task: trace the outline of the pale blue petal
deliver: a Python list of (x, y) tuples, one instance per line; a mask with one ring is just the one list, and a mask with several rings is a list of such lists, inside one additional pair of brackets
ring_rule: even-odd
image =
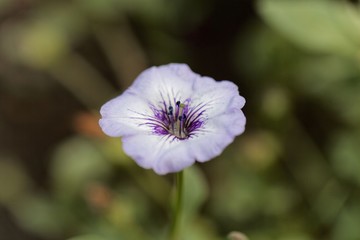
[(156, 162), (158, 158), (159, 152), (166, 150), (166, 141), (163, 140), (161, 136), (150, 134), (139, 134), (137, 135), (127, 136), (122, 138), (124, 152), (135, 160), (137, 164), (146, 169), (153, 168), (154, 163)]
[[(192, 83), (197, 75), (193, 73), (193, 74), (190, 73), (191, 71), (189, 67), (185, 64), (170, 64), (165, 66), (153, 67), (148, 69), (142, 72), (137, 78), (129, 89), (132, 93), (154, 104), (161, 102), (163, 100), (168, 101), (171, 100), (172, 102), (174, 97), (181, 97), (185, 96), (189, 97), (193, 94), (192, 87)], [(185, 99), (177, 99), (181, 101)]]
[(204, 162), (210, 160), (215, 157), (221, 154), (224, 149), (231, 143), (232, 143), (235, 137), (239, 135), (244, 132), (246, 120), (242, 111), (239, 109), (237, 113), (219, 116), (215, 118), (208, 121), (206, 125), (206, 133), (197, 135), (193, 140), (193, 144), (191, 146), (195, 156), (196, 160), (200, 162)]
[(195, 103), (206, 103), (206, 113), (210, 119), (218, 115), (223, 114), (233, 108), (238, 110), (242, 108), (245, 103), (245, 99), (239, 95), (238, 88), (234, 83), (227, 81), (222, 81), (216, 82), (208, 78), (202, 78), (197, 82), (202, 84), (196, 84), (195, 86), (196, 88), (195, 93), (192, 99)]
[(107, 135), (115, 137), (137, 134), (145, 132), (149, 130), (146, 126), (142, 125), (143, 121), (144, 115), (152, 114), (151, 110), (146, 102), (142, 99), (128, 92), (124, 92), (123, 94), (109, 101), (103, 105), (100, 111), (102, 118), (99, 122), (102, 129)]
[(177, 140), (170, 143), (171, 147), (169, 147), (166, 151), (162, 151), (153, 167), (155, 172), (159, 174), (165, 174), (173, 172), (177, 172), (182, 170), (187, 167), (195, 163), (195, 159), (192, 154), (190, 146), (192, 140), (188, 139), (189, 140)]
[(151, 168), (158, 174), (166, 174), (172, 172), (176, 172), (181, 170), (189, 166), (195, 162), (195, 159), (189, 155), (189, 150), (188, 146), (183, 145), (188, 141), (183, 141), (176, 139), (175, 140), (162, 136), (148, 134), (146, 135), (136, 135), (124, 137), (122, 138), (124, 151), (128, 155), (134, 159), (138, 165), (142, 167), (147, 169)]
[[(216, 81), (209, 77), (203, 77), (195, 73), (185, 64), (171, 64), (162, 66), (150, 68), (141, 73), (130, 88), (121, 95), (105, 104), (101, 109), (102, 118), (99, 123), (104, 132), (110, 136), (122, 136), (124, 151), (138, 163), (141, 167), (153, 169), (157, 174), (165, 174), (179, 171), (195, 163), (194, 161), (205, 162), (221, 154), (224, 149), (233, 141), (235, 137), (244, 131), (246, 119), (241, 109), (245, 103), (245, 99), (239, 95), (237, 86), (233, 83), (228, 81)], [(191, 106), (201, 106), (201, 111), (206, 110), (201, 117), (203, 124), (187, 139), (180, 140), (169, 134), (156, 133), (148, 124), (148, 117), (153, 117), (154, 113), (152, 107), (163, 107), (164, 101), (168, 104), (174, 104), (174, 100), (183, 102), (188, 99)]]

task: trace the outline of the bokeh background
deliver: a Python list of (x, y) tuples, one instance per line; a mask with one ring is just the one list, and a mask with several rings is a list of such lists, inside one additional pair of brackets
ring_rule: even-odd
[(186, 196), (183, 235), (185, 240), (212, 240), (225, 239), (228, 233), (236, 230), (244, 233), (252, 240), (360, 240), (360, 10), (358, 1), (335, 0), (96, 0), (0, 0), (0, 240), (113, 240), (153, 240), (164, 239), (171, 218), (169, 214), (172, 176), (157, 176), (151, 171), (140, 168), (122, 152), (120, 140), (104, 136), (97, 125), (99, 108), (104, 102), (122, 92), (142, 70), (150, 66), (176, 62), (187, 62), (195, 72), (219, 79), (229, 79), (238, 85), (240, 93), (248, 100), (244, 110), (248, 120), (246, 132), (241, 136), (217, 158), (205, 164), (197, 164), (186, 171)]

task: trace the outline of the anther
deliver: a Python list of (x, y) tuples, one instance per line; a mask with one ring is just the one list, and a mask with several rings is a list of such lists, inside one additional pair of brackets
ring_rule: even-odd
[(183, 115), (178, 117), (179, 121), (185, 121), (186, 120), (186, 116), (184, 113)]
[(169, 112), (168, 115), (173, 115), (173, 107), (171, 106), (169, 106), (168, 110), (169, 108)]
[(172, 134), (181, 139), (185, 138), (187, 136), (186, 129), (186, 125), (185, 120), (187, 116), (186, 116), (184, 112), (186, 107), (186, 105), (180, 101), (176, 101), (175, 103), (175, 107), (174, 107), (170, 105), (167, 112), (169, 122), (169, 126), (168, 131)]

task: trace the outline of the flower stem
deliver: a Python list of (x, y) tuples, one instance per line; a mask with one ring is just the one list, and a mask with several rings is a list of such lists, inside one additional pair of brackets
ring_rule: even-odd
[(176, 194), (175, 203), (173, 209), (173, 218), (171, 227), (170, 232), (169, 240), (180, 240), (180, 236), (179, 231), (180, 233), (180, 227), (183, 204), (183, 179), (184, 179), (183, 175), (183, 171), (179, 171), (181, 172), (176, 173), (176, 183), (175, 181)]

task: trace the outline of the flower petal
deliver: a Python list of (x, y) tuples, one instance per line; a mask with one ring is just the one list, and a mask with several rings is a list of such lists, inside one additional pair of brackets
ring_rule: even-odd
[(123, 143), (123, 147), (126, 154), (133, 158), (136, 162), (140, 166), (147, 169), (152, 168), (156, 173), (161, 175), (166, 174), (172, 172), (176, 172), (181, 170), (189, 166), (195, 162), (195, 160), (188, 152), (188, 146), (184, 145), (184, 141), (169, 138), (155, 135), (139, 135), (126, 136), (122, 139)]
[(144, 168), (148, 169), (153, 167), (155, 161), (159, 151), (161, 151), (161, 147), (164, 143), (161, 137), (156, 135), (150, 134), (137, 134), (139, 135), (134, 135), (123, 137), (122, 139), (124, 151), (127, 155), (131, 157), (135, 160), (137, 164)]
[(171, 101), (171, 102), (176, 98), (180, 101), (186, 100), (180, 97), (188, 96), (192, 96), (192, 84), (194, 80), (198, 75), (192, 72), (189, 67), (185, 64), (170, 64), (162, 66), (149, 68), (141, 73), (130, 88), (131, 92), (147, 101), (151, 102), (155, 104), (160, 102), (164, 100), (168, 102)]
[(159, 155), (158, 159), (153, 167), (154, 171), (158, 174), (165, 174), (173, 172), (177, 172), (182, 170), (187, 167), (195, 163), (195, 159), (192, 155), (190, 146), (191, 142), (188, 140), (176, 140), (176, 142), (169, 142), (169, 147)]
[(239, 95), (238, 88), (234, 83), (227, 81), (221, 81), (217, 82), (211, 79), (206, 77), (198, 78), (197, 82), (194, 87), (195, 87), (193, 101), (196, 105), (197, 102), (202, 103), (206, 103), (206, 114), (210, 119), (218, 115), (223, 114), (227, 111), (234, 109), (240, 110), (245, 104), (245, 99)]
[(209, 160), (221, 154), (224, 149), (231, 143), (232, 143), (235, 137), (243, 132), (245, 128), (246, 119), (242, 111), (240, 110), (236, 113), (224, 115), (219, 116), (208, 121), (204, 127), (207, 130), (202, 134), (197, 134), (197, 136), (192, 139), (191, 150), (194, 154), (194, 158), (200, 162), (204, 162)]
[(130, 135), (136, 134), (140, 132), (150, 130), (146, 126), (142, 124), (145, 117), (152, 114), (151, 110), (148, 104), (140, 98), (128, 91), (126, 91), (121, 95), (111, 100), (102, 106), (100, 112), (103, 118), (99, 120), (99, 124), (104, 132), (108, 135), (114, 137)]

